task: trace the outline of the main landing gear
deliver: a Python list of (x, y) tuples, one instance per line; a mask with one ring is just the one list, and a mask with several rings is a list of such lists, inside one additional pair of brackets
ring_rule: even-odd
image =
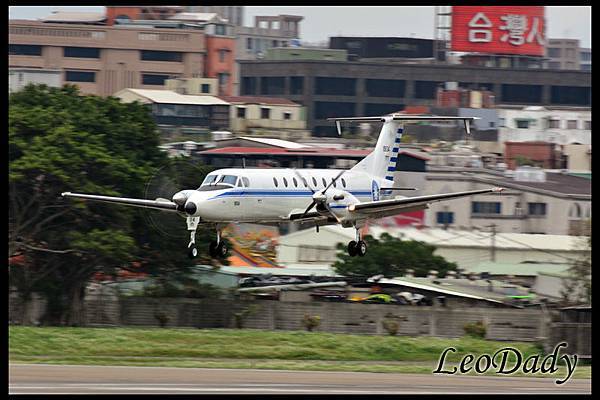
[(356, 228), (356, 240), (349, 242), (347, 249), (349, 256), (353, 257), (358, 255), (358, 256), (364, 257), (367, 251), (367, 246), (365, 242), (361, 239), (360, 235), (359, 230), (360, 229)]
[[(192, 259), (198, 256), (198, 251), (195, 242), (195, 237), (196, 231), (200, 218), (198, 217), (188, 217), (187, 220), (188, 229), (190, 232), (190, 241), (188, 245), (188, 256)], [(209, 245), (209, 253), (211, 257), (218, 257), (225, 258), (228, 252), (228, 249), (224, 242), (221, 239), (221, 231), (220, 227), (217, 227), (217, 241), (211, 241)]]

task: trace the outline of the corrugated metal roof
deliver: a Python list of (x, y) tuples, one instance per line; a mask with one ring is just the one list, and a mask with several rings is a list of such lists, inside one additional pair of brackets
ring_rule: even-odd
[(182, 12), (174, 15), (167, 19), (174, 20), (200, 21), (202, 22), (204, 21), (208, 22), (219, 16), (215, 13), (196, 13), (186, 12)]
[(292, 101), (288, 99), (282, 98), (265, 97), (251, 96), (218, 96), (225, 101), (232, 103), (260, 104), (278, 105), (301, 106), (301, 105)]
[(52, 14), (47, 17), (38, 19), (39, 21), (46, 22), (101, 22), (107, 19), (105, 13), (81, 12), (66, 12), (60, 11)]
[(466, 269), (468, 270), (466, 271), (475, 273), (488, 272), (493, 275), (503, 275), (526, 276), (536, 276), (542, 273), (545, 274), (562, 274), (568, 270), (570, 266), (569, 264), (529, 263), (510, 264), (509, 263), (484, 262), (472, 267)]
[(228, 105), (230, 104), (214, 96), (204, 95), (183, 95), (173, 91), (168, 90), (140, 89), (128, 88), (116, 93), (115, 96), (118, 97), (123, 91), (129, 91), (147, 99), (154, 103), (173, 104), (202, 105)]
[(270, 138), (243, 137), (239, 137), (242, 139), (251, 141), (270, 145), (282, 148), (291, 149), (306, 148), (310, 148), (313, 146), (299, 144), (297, 143), (280, 139)]
[[(256, 275), (263, 274), (270, 274), (274, 276), (312, 276), (310, 275), (319, 276), (341, 276), (330, 269), (316, 268), (265, 268), (238, 266), (240, 267), (228, 266), (222, 266), (213, 272), (219, 272), (227, 274), (235, 274), (233, 275), (246, 274)], [(205, 270), (214, 268), (211, 266), (198, 265), (195, 267)]]
[[(407, 240), (417, 240), (440, 247), (473, 247), (490, 248), (492, 233), (479, 231), (433, 229), (427, 228), (420, 229), (412, 227), (396, 228), (372, 226), (369, 232), (377, 238), (383, 233), (388, 233), (395, 237), (401, 237)], [(529, 249), (563, 251), (583, 251), (582, 244), (587, 238), (583, 236), (534, 234), (511, 233), (497, 233), (495, 237), (495, 247), (499, 249), (518, 249), (525, 250)]]

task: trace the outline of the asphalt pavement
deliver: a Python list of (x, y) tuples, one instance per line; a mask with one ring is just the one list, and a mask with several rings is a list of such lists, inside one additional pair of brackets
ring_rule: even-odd
[(504, 376), (500, 377), (381, 373), (302, 371), (185, 368), (59, 365), (29, 364), (10, 364), (9, 369), (9, 394), (232, 394), (433, 394), (437, 393), (452, 394), (496, 393), (517, 394), (591, 394), (591, 379), (573, 379), (562, 385), (555, 384), (554, 379)]

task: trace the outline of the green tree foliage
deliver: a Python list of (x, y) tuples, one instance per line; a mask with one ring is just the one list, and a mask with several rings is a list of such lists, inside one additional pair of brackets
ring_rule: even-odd
[[(167, 235), (159, 230), (148, 216), (150, 212), (168, 214), (164, 212), (62, 198), (60, 194), (65, 191), (144, 198), (148, 182), (155, 172), (166, 165), (170, 175), (179, 180), (190, 180), (187, 185), (176, 189), (196, 188), (208, 170), (204, 168), (201, 172), (187, 175), (176, 167), (159, 148), (159, 134), (146, 106), (138, 103), (120, 103), (118, 99), (81, 95), (76, 87), (67, 85), (62, 88), (50, 88), (44, 85), (29, 85), (21, 91), (9, 95), (9, 260), (17, 254), (24, 258), (18, 265), (9, 265), (9, 279), (27, 301), (32, 291), (43, 291), (48, 297), (50, 314), (54, 314), (53, 323), (80, 324), (82, 302), (85, 284), (98, 272), (114, 276), (121, 268), (178, 279), (193, 263), (187, 257), (187, 242), (189, 238), (184, 219), (172, 213), (164, 217), (179, 224), (178, 233)], [(208, 261), (205, 246), (200, 246), (213, 232), (198, 230), (197, 240), (201, 257), (199, 262)], [(173, 196), (171, 191), (160, 197)]]
[(573, 261), (567, 272), (568, 276), (563, 279), (563, 285), (561, 293), (565, 305), (582, 304), (591, 304), (592, 298), (592, 278), (591, 280), (592, 270), (591, 252), (592, 244), (591, 235), (584, 239), (586, 240), (580, 245), (585, 249), (585, 253), (578, 259)]
[(347, 255), (345, 244), (339, 244), (338, 260), (332, 265), (336, 272), (344, 276), (357, 277), (368, 277), (381, 274), (388, 278), (404, 275), (408, 269), (412, 269), (416, 276), (426, 276), (430, 270), (437, 270), (442, 278), (448, 271), (457, 269), (456, 264), (447, 261), (442, 257), (434, 255), (435, 247), (421, 242), (400, 240), (384, 232), (378, 240), (369, 235), (363, 237), (368, 247), (368, 253), (363, 257), (351, 257)]

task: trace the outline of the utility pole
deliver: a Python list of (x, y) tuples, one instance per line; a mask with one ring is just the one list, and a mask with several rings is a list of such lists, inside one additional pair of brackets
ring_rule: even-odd
[(491, 233), (492, 233), (491, 238), (491, 245), (490, 249), (491, 253), (491, 261), (494, 262), (496, 261), (495, 252), (495, 245), (496, 229), (497, 225), (495, 224), (490, 224), (492, 225), (488, 225), (488, 227), (492, 228)]

